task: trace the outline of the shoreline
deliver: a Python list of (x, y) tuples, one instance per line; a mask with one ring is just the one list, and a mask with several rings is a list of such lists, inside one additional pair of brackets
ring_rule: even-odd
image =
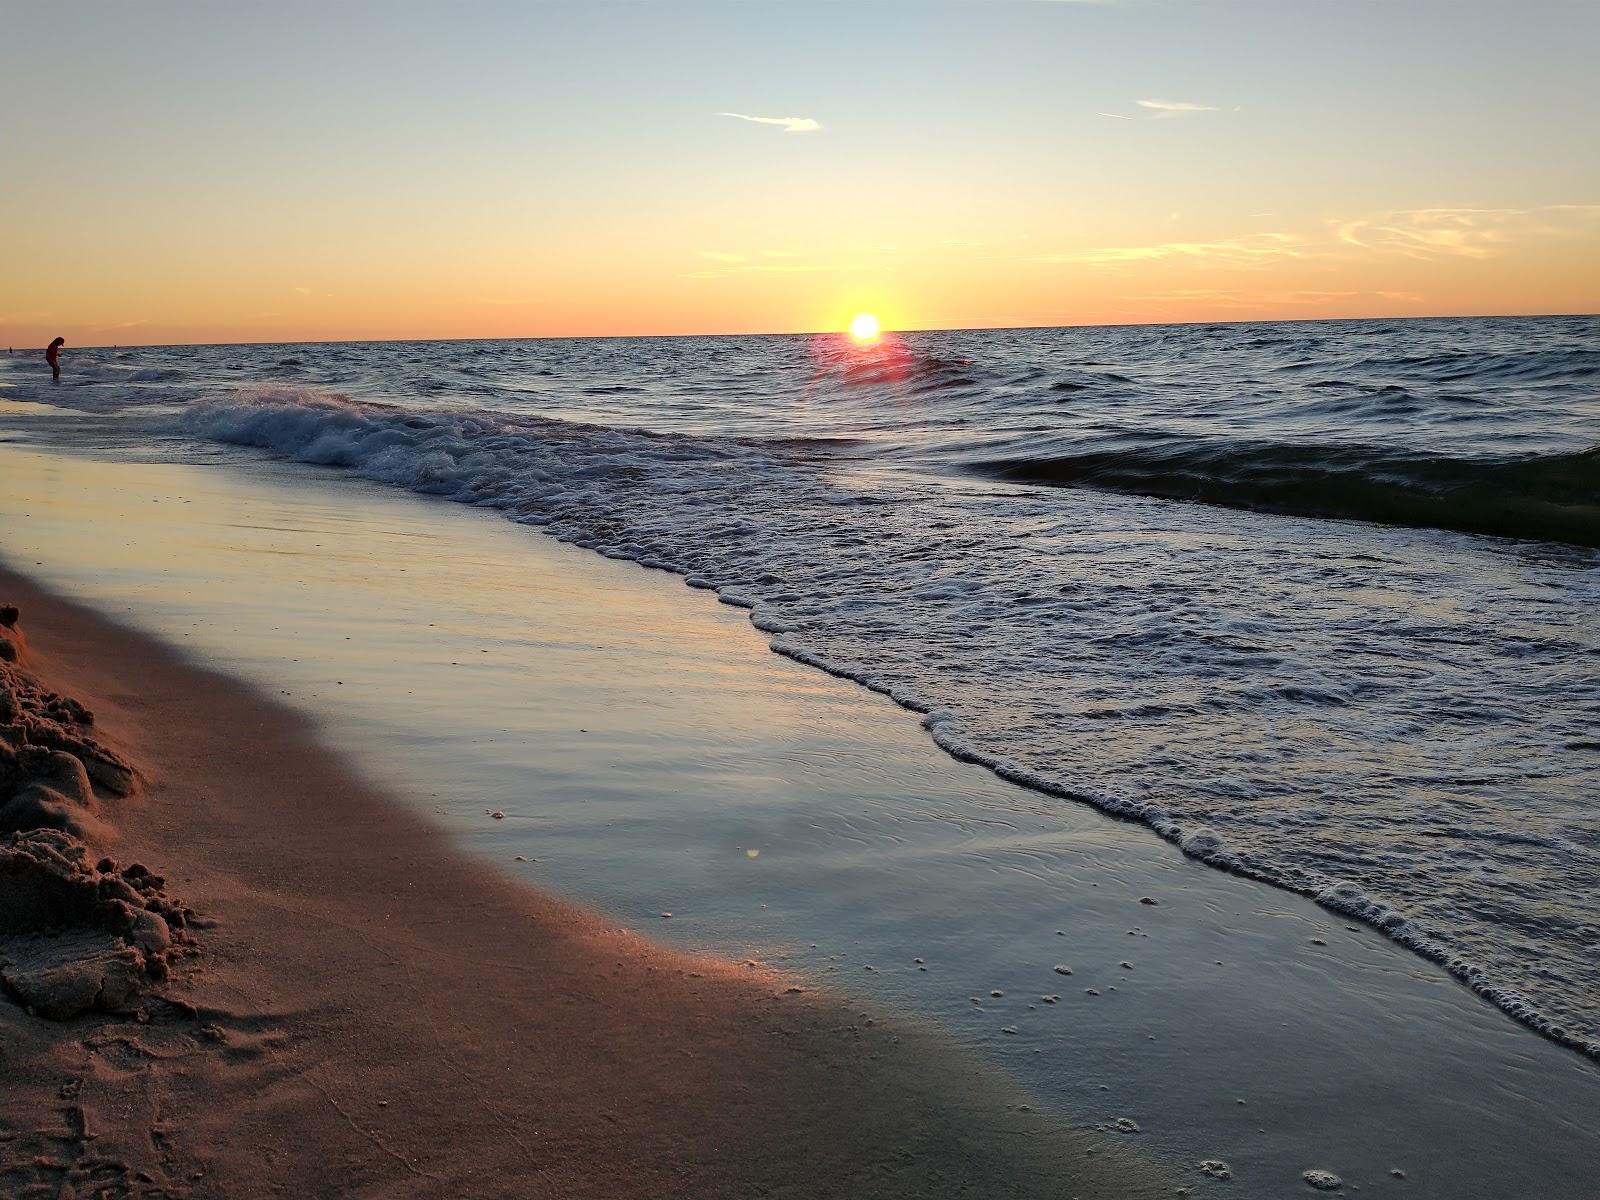
[(774, 653), (879, 694), (920, 719), (931, 743), (956, 761), (980, 766), (1002, 781), (1047, 796), (1087, 805), (1111, 818), (1139, 826), (1180, 851), (1184, 856), (1214, 869), (1310, 900), (1332, 914), (1360, 922), (1423, 960), (1441, 967), (1449, 976), (1521, 1026), (1556, 1045), (1600, 1063), (1600, 1040), (1574, 1033), (1531, 1006), (1518, 991), (1495, 982), (1486, 968), (1451, 951), (1441, 939), (1419, 930), (1409, 918), (1351, 884), (1332, 882), (1319, 887), (1298, 883), (1281, 870), (1256, 865), (1203, 829), (1194, 833), (1175, 823), (1157, 804), (1131, 803), (1067, 787), (1007, 761), (1003, 756), (972, 749), (942, 728), (935, 711), (927, 703), (907, 698), (826, 659), (775, 639), (770, 646)]
[[(150, 862), (196, 912), (196, 951), (124, 1014), (93, 1014), (51, 1025), (6, 1004), (3, 1069), (11, 1085), (5, 1133), (26, 1144), (53, 1113), (82, 1128), (77, 1162), (36, 1158), (31, 1185), (60, 1178), (132, 1179), (175, 1195), (264, 1196), (285, 1185), (304, 1195), (862, 1195), (1057, 1195), (1156, 1196), (1171, 1187), (1108, 1140), (1067, 1133), (941, 1039), (767, 972), (658, 947), (573, 904), (502, 877), (450, 847), (442, 834), (374, 790), (312, 737), (305, 719), (0, 568), (0, 590), (22, 609), (35, 676), (97, 709), (97, 728), (138, 762), (148, 783), (135, 798), (109, 805), (117, 855)], [(144, 1130), (119, 1115), (140, 1108), (161, 1115)]]

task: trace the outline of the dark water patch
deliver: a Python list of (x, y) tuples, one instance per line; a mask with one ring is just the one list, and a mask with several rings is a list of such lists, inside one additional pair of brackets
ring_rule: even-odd
[(1035, 458), (990, 460), (972, 465), (984, 474), (1015, 481), (1065, 487), (1088, 487), (1299, 516), (1354, 520), (1600, 547), (1600, 446), (1572, 454), (1542, 455), (1498, 461), (1478, 461), (1436, 456), (1408, 456), (1356, 447), (1201, 443)]

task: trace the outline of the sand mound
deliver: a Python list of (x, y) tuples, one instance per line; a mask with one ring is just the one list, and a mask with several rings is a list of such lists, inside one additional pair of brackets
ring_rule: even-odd
[(164, 895), (162, 878), (138, 863), (121, 868), (109, 858), (90, 866), (88, 847), (69, 834), (53, 828), (0, 836), (0, 987), (39, 1016), (62, 1020), (94, 1007), (113, 1010), (122, 1007), (146, 982), (166, 978), (168, 957), (186, 940), (187, 910)]
[(96, 786), (121, 797), (132, 791), (137, 777), (128, 762), (84, 733), (94, 717), (82, 704), (42, 688), (24, 669), (26, 649), (13, 607), (0, 608), (0, 989), (37, 1015), (61, 1020), (92, 1008), (119, 1009), (148, 981), (164, 979), (174, 946), (186, 941), (187, 910), (164, 894), (162, 878), (138, 863), (120, 869), (112, 859), (96, 857), (88, 842), (104, 834)]
[(48, 826), (78, 832), (73, 826), (93, 815), (97, 807), (91, 783), (118, 797), (130, 794), (137, 785), (137, 774), (131, 765), (87, 733), (94, 720), (92, 712), (77, 701), (45, 689), (26, 670), (26, 643), (17, 624), (16, 608), (0, 608), (0, 832)]

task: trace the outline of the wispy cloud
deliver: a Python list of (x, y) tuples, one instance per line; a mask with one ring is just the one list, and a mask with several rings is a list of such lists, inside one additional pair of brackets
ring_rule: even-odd
[(732, 118), (752, 123), (782, 127), (786, 133), (809, 133), (821, 131), (822, 125), (813, 118), (792, 116), (782, 117), (773, 117), (757, 116), (733, 112), (717, 112), (717, 116)]
[[(1178, 101), (1158, 99), (1141, 99), (1134, 102), (1140, 112), (1132, 114), (1104, 111), (1097, 111), (1094, 115), (1123, 121), (1154, 120), (1176, 118), (1208, 113), (1219, 113), (1224, 110), (1219, 106), (1187, 101)], [(1241, 106), (1236, 106), (1231, 110), (1236, 113), (1241, 111)]]
[(1175, 101), (1156, 99), (1142, 99), (1135, 102), (1137, 106), (1152, 113), (1154, 118), (1162, 118), (1179, 117), (1201, 113), (1221, 111), (1217, 106), (1208, 105), (1185, 101)]
[(1435, 208), (1394, 211), (1353, 219), (1330, 222), (1337, 240), (1345, 245), (1423, 260), (1446, 258), (1488, 259), (1502, 252), (1508, 243), (1527, 239), (1570, 236), (1592, 231), (1596, 222), (1600, 222), (1600, 205), (1565, 204), (1525, 208)]
[(701, 256), (717, 262), (729, 264), (740, 264), (748, 261), (747, 256), (735, 253), (707, 250), (699, 251)]
[[(1557, 204), (1525, 208), (1441, 207), (1381, 212), (1360, 217), (1331, 219), (1309, 233), (1261, 232), (1205, 241), (1170, 241), (1140, 245), (1100, 246), (1068, 250), (1037, 256), (1036, 262), (1103, 269), (1127, 268), (1147, 264), (1264, 271), (1297, 260), (1336, 272), (1353, 261), (1391, 256), (1425, 261), (1486, 260), (1542, 242), (1594, 243), (1600, 240), (1600, 204)], [(1249, 302), (1268, 300), (1276, 304), (1311, 304), (1370, 295), (1405, 303), (1415, 300), (1413, 292), (1367, 293), (1302, 291), (1297, 293), (1253, 293)], [(1169, 290), (1162, 298), (1179, 299), (1185, 293)], [(1222, 298), (1207, 291), (1195, 296)]]
[(1038, 261), (1055, 264), (1078, 264), (1103, 267), (1164, 260), (1203, 260), (1218, 264), (1249, 268), (1264, 268), (1282, 260), (1304, 257), (1307, 251), (1306, 241), (1294, 235), (1275, 232), (1269, 232), (1203, 242), (1170, 242), (1141, 246), (1101, 247), (1044, 255)]
[(1312, 307), (1334, 305), (1344, 302), (1375, 299), (1408, 304), (1422, 303), (1424, 298), (1416, 293), (1395, 291), (1297, 289), (1289, 290), (1243, 291), (1232, 289), (1195, 288), (1191, 289), (1177, 289), (1120, 298), (1127, 301), (1172, 304), (1203, 304), (1210, 307), (1249, 309), (1265, 306)]

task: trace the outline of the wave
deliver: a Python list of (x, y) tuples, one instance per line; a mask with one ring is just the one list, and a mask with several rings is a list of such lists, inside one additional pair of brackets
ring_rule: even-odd
[(1600, 350), (1568, 347), (1556, 349), (1535, 349), (1512, 351), (1461, 350), (1429, 355), (1416, 355), (1373, 360), (1363, 365), (1388, 370), (1403, 368), (1419, 377), (1438, 383), (1471, 382), (1479, 386), (1515, 383), (1548, 383), (1571, 379), (1592, 379), (1600, 367)]
[(1370, 447), (1191, 442), (1178, 446), (1164, 445), (1053, 456), (990, 459), (970, 464), (973, 469), (1002, 479), (1061, 487), (1085, 487), (1307, 517), (1345, 519), (1600, 547), (1600, 445), (1579, 452), (1480, 461), (1436, 455), (1406, 455)]

